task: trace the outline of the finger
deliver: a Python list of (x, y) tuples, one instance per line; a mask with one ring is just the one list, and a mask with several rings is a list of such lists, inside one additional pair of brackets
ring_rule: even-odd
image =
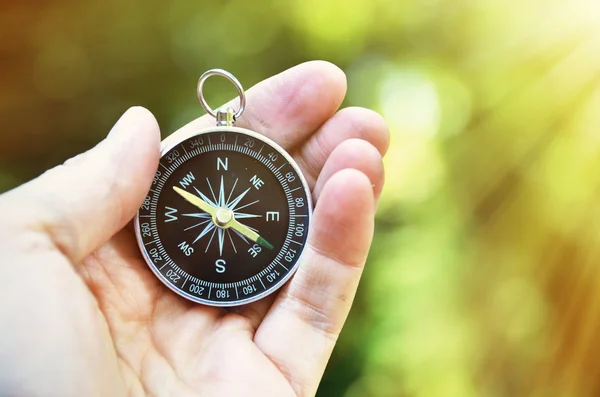
[[(384, 182), (384, 172), (381, 153), (374, 146), (367, 142), (360, 139), (351, 139), (342, 143), (334, 149), (323, 168), (313, 191), (313, 199), (316, 204), (324, 187), (331, 177), (342, 170), (351, 168), (360, 171), (366, 175), (369, 179), (373, 188), (375, 199), (379, 198)], [(253, 329), (256, 330), (271, 307), (276, 294), (273, 294), (268, 297), (240, 308), (237, 313), (247, 318), (252, 326)]]
[(323, 190), (315, 211), (308, 242), (298, 272), (280, 294), (255, 334), (255, 343), (289, 380), (298, 396), (313, 395), (316, 389), (353, 300), (373, 234), (374, 202), (373, 190), (369, 179), (360, 171), (347, 169), (339, 172), (330, 178)]
[(382, 160), (382, 156), (376, 147), (369, 143), (361, 139), (351, 139), (343, 142), (333, 150), (322, 169), (313, 189), (313, 199), (316, 204), (324, 187), (330, 178), (341, 170), (350, 168), (358, 170), (365, 174), (370, 180), (373, 190), (375, 199), (378, 200), (384, 183), (384, 170)]
[(384, 119), (377, 113), (369, 109), (357, 107), (351, 107), (340, 110), (330, 119), (309, 139), (292, 154), (302, 169), (307, 181), (312, 189), (321, 172), (321, 170), (332, 152), (339, 144), (349, 139), (358, 138), (368, 142), (376, 148), (383, 157), (389, 147), (389, 129)]
[[(259, 83), (246, 92), (247, 107), (240, 119), (236, 122), (236, 126), (249, 129), (260, 133), (275, 141), (285, 149), (289, 150), (307, 138), (337, 111), (346, 93), (346, 75), (336, 66), (326, 61), (312, 61), (298, 65)], [(208, 114), (189, 123), (164, 140), (165, 147), (172, 142), (180, 141), (182, 137), (209, 127), (215, 126), (215, 119)], [(238, 106), (238, 98), (229, 103), (235, 110)]]
[(128, 110), (115, 125), (106, 139), (94, 148), (45, 173), (36, 179), (8, 193), (4, 199), (10, 202), (7, 207), (19, 212), (12, 218), (28, 229), (38, 231), (50, 237), (52, 243), (74, 262), (78, 262), (124, 226), (135, 214), (147, 193), (158, 165), (160, 133), (156, 120), (147, 109), (136, 107)]
[(265, 316), (271, 307), (277, 296), (277, 292), (268, 296), (257, 301), (243, 306), (238, 309), (237, 313), (247, 319), (254, 333), (258, 329)]

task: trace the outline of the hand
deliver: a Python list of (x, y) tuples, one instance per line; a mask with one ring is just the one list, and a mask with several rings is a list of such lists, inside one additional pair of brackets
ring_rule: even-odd
[[(382, 156), (388, 145), (387, 127), (378, 114), (358, 107), (336, 111), (345, 94), (346, 81), (342, 71), (325, 62), (311, 62), (295, 67), (267, 80), (248, 91), (248, 108), (236, 125), (258, 131), (279, 143), (296, 159), (310, 185), (316, 205), (308, 241), (298, 272), (279, 293), (241, 308), (236, 312), (194, 304), (177, 296), (156, 279), (141, 257), (129, 222), (145, 198), (159, 163), (159, 133), (156, 121), (146, 109), (133, 108), (125, 113), (105, 140), (90, 151), (71, 160), (19, 188), (0, 196), (0, 276), (3, 286), (0, 314), (2, 321), (0, 389), (3, 395), (79, 397), (158, 396), (313, 396), (353, 300), (372, 237), (375, 205), (383, 184)], [(205, 116), (186, 125), (174, 135), (213, 126), (215, 120)]]

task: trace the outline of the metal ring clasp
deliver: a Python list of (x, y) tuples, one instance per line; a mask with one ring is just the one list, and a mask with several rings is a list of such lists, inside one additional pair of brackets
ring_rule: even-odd
[(205, 81), (212, 76), (222, 76), (229, 80), (236, 88), (238, 92), (240, 100), (240, 106), (237, 112), (233, 116), (234, 120), (238, 119), (242, 114), (245, 109), (246, 103), (246, 99), (243, 87), (234, 75), (222, 69), (211, 69), (202, 74), (198, 82), (197, 93), (198, 98), (203, 108), (211, 115), (217, 119), (217, 112), (210, 107), (206, 101), (203, 94), (203, 86)]

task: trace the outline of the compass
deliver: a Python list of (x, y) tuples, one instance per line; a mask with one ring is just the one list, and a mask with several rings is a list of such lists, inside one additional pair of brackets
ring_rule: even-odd
[[(198, 83), (198, 96), (203, 107), (218, 120), (216, 127), (189, 134), (174, 141), (167, 138), (162, 142), (160, 163), (151, 188), (136, 217), (135, 228), (139, 247), (149, 267), (164, 284), (179, 295), (195, 302), (216, 306), (237, 306), (257, 300), (277, 290), (291, 277), (297, 268), (306, 243), (312, 211), (310, 190), (298, 166), (289, 154), (276, 143), (256, 132), (233, 126), (234, 122), (244, 111), (245, 98), (242, 86), (234, 76), (224, 70), (214, 69), (203, 74)], [(240, 108), (235, 114), (230, 107), (213, 111), (203, 98), (202, 89), (205, 79), (215, 75), (226, 77), (237, 87), (240, 98)]]

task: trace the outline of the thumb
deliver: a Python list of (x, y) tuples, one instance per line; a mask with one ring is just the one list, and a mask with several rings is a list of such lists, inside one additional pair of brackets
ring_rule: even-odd
[(107, 240), (125, 225), (134, 215), (146, 196), (158, 166), (160, 138), (159, 127), (153, 115), (146, 108), (134, 107), (123, 114), (106, 139), (89, 151), (69, 160), (65, 164), (52, 169), (28, 183), (0, 197), (0, 214), (8, 218), (0, 222), (21, 229), (42, 233), (49, 237), (54, 245), (73, 262), (78, 262)]

